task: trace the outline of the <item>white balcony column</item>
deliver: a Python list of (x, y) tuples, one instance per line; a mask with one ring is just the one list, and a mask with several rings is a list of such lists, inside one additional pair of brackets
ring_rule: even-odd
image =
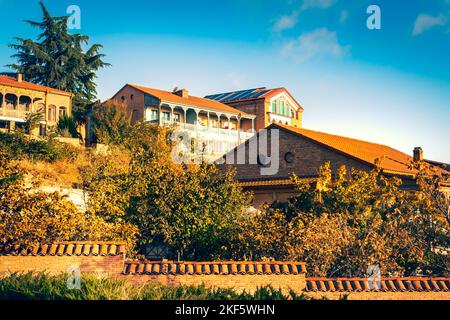
[(211, 112), (207, 111), (207, 131), (209, 131), (210, 127), (210, 113)]
[(241, 117), (239, 114), (237, 117), (237, 126), (238, 140), (239, 145), (241, 142), (240, 134), (241, 132)]
[(33, 94), (30, 98), (31, 98), (30, 109), (30, 113), (33, 113), (34, 111), (34, 100), (35, 98)]
[(20, 118), (20, 99), (21, 95), (17, 95), (16, 108), (17, 108), (16, 110), (17, 118)]
[(5, 112), (6, 106), (6, 90), (2, 90), (2, 94), (1, 109), (2, 110), (1, 113), (2, 114), (4, 115), (6, 111)]
[(171, 105), (168, 106), (172, 109), (171, 110), (169, 122), (172, 124), (175, 122), (173, 121), (174, 115), (174, 107)]
[(183, 113), (183, 128), (186, 129), (186, 122), (187, 124), (186, 120), (187, 121), (186, 117), (187, 113), (187, 109), (186, 107), (182, 107)]
[(192, 110), (194, 110), (196, 114), (195, 129), (195, 133), (196, 137), (198, 136), (198, 132), (199, 120), (199, 110), (195, 109)]

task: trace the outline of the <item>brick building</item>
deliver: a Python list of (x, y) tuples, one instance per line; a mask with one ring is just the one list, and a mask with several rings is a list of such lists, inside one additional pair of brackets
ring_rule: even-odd
[[(423, 160), (423, 153), (421, 148), (416, 148), (411, 156), (387, 146), (326, 133), (279, 124), (273, 124), (268, 127), (267, 132), (268, 137), (267, 141), (269, 153), (265, 154), (258, 153), (253, 155), (254, 159), (250, 155), (249, 146), (256, 141), (260, 134), (232, 151), (225, 157), (235, 162), (219, 165), (224, 170), (232, 168), (236, 169), (236, 177), (244, 189), (254, 192), (254, 206), (258, 207), (265, 203), (271, 203), (275, 201), (284, 201), (291, 197), (295, 194), (294, 185), (290, 178), (291, 174), (295, 173), (300, 178), (313, 180), (318, 176), (319, 168), (329, 161), (334, 173), (344, 164), (348, 169), (353, 168), (365, 171), (369, 171), (376, 167), (378, 161), (383, 174), (387, 176), (396, 176), (402, 179), (404, 188), (415, 188), (415, 177), (417, 171), (410, 168), (410, 162)], [(272, 129), (278, 129), (279, 139), (278, 147), (274, 144), (272, 149)], [(274, 167), (276, 173), (269, 175), (262, 174), (262, 168)], [(240, 152), (246, 157), (241, 156), (245, 163), (238, 162)], [(443, 174), (450, 174), (450, 172), (437, 168)], [(446, 185), (443, 190), (450, 191), (450, 185)]]
[(126, 84), (110, 99), (125, 105), (132, 115), (132, 122), (138, 121), (177, 127), (178, 133), (185, 133), (193, 141), (206, 146), (207, 160), (215, 160), (230, 150), (254, 135), (254, 123), (255, 115), (239, 110), (217, 101), (190, 95), (187, 89), (167, 91), (130, 84)]
[(14, 130), (15, 126), (19, 126), (25, 122), (26, 117), (29, 113), (41, 110), (43, 114), (43, 119), (40, 124), (39, 130), (35, 130), (34, 134), (46, 135), (47, 127), (56, 125), (62, 116), (70, 116), (72, 111), (72, 102), (73, 94), (68, 92), (24, 81), (22, 75), (18, 74), (16, 78), (0, 75), (0, 128), (6, 128), (9, 130)]
[(303, 108), (291, 94), (284, 88), (269, 89), (263, 87), (259, 88), (216, 94), (205, 96), (206, 98), (226, 104), (248, 114), (252, 114), (256, 116), (255, 123), (255, 130), (258, 131), (265, 128), (272, 123), (280, 123), (297, 127), (302, 127), (302, 118)]

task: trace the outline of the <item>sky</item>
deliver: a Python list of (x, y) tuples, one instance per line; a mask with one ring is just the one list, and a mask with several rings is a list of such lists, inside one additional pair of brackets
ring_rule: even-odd
[[(106, 59), (112, 66), (98, 72), (98, 97), (103, 100), (110, 97), (127, 82), (168, 90), (176, 86), (187, 88), (191, 94), (199, 96), (235, 90), (259, 87), (286, 87), (303, 106), (305, 128), (381, 143), (411, 154), (414, 147), (422, 146), (425, 158), (450, 163), (450, 0), (246, 0), (198, 1), (176, 0), (169, 1), (141, 0), (130, 1), (46, 0), (45, 4), (53, 15), (64, 15), (71, 4), (80, 7), (80, 29), (70, 31), (89, 35), (92, 43), (102, 43)], [(41, 15), (37, 0), (0, 0), (3, 16), (0, 22), (0, 67), (12, 63), (12, 49), (8, 48), (14, 37), (36, 38), (37, 30), (27, 25), (24, 20), (39, 20)], [(377, 5), (380, 10), (380, 20), (371, 20), (373, 11), (367, 12), (370, 5)], [(381, 21), (379, 29), (368, 29), (368, 21)]]

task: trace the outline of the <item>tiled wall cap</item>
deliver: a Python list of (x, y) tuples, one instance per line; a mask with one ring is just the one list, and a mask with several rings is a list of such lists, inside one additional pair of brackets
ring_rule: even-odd
[(406, 277), (402, 278), (383, 278), (379, 280), (364, 278), (306, 278), (306, 290), (312, 292), (369, 292), (373, 291), (390, 292), (448, 292), (450, 289), (450, 278), (411, 277)]
[(123, 274), (177, 274), (181, 275), (185, 274), (192, 275), (207, 275), (211, 274), (220, 275), (236, 275), (255, 274), (294, 275), (306, 273), (306, 267), (304, 263), (298, 262), (243, 262), (229, 261), (219, 262), (215, 261), (211, 262), (180, 262), (164, 260), (162, 261), (126, 261)]
[(126, 248), (124, 242), (102, 242), (61, 242), (50, 244), (39, 244), (26, 246), (14, 245), (0, 245), (0, 256), (15, 256), (19, 255), (24, 256), (94, 256), (100, 255), (105, 256), (113, 256), (125, 254)]

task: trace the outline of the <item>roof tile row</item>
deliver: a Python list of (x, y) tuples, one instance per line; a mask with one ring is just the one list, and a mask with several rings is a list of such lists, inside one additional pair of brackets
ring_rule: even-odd
[(21, 255), (22, 256), (112, 256), (124, 254), (126, 250), (125, 243), (111, 242), (61, 242), (63, 243), (51, 244), (43, 244), (27, 246), (13, 245), (0, 245), (0, 256), (10, 255), (15, 256)]
[(244, 274), (297, 274), (306, 273), (306, 264), (297, 262), (236, 262), (232, 261), (224, 262), (185, 262), (163, 261), (128, 261), (125, 263), (124, 274), (131, 275), (136, 275), (153, 274), (151, 275), (166, 274), (181, 275), (185, 274), (194, 275), (206, 275), (213, 274), (217, 275)]
[(310, 292), (369, 292), (373, 291), (388, 292), (420, 292), (424, 291), (435, 292), (448, 292), (450, 289), (450, 278), (436, 278), (414, 277), (408, 277), (404, 278), (384, 278), (379, 280), (366, 278), (306, 278), (307, 283), (306, 290)]

